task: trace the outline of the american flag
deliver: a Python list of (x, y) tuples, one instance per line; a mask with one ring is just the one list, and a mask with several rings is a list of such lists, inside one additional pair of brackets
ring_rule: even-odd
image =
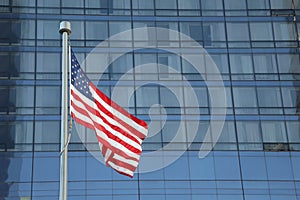
[(121, 174), (123, 174), (132, 177), (137, 167), (142, 151), (142, 142), (147, 135), (148, 131), (148, 127), (146, 123), (127, 112), (127, 111), (115, 103), (97, 88), (88, 78), (81, 68), (72, 50), (71, 52), (71, 73), (70, 96), (70, 110), (72, 118), (78, 123), (95, 131), (95, 132), (105, 163)]

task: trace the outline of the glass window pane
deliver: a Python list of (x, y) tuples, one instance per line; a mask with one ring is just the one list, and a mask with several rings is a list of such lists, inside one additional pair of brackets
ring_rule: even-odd
[(291, 165), (291, 161), (289, 156), (274, 156), (268, 155), (270, 156), (266, 156), (266, 163), (268, 176), (269, 180), (277, 180), (275, 181), (282, 180), (293, 180), (292, 170)]
[[(118, 22), (110, 21), (109, 24), (109, 36), (110, 36), (120, 33), (124, 31), (131, 30), (131, 25), (131, 23), (129, 22)], [(130, 40), (132, 39), (131, 34), (131, 31), (130, 32), (129, 31), (127, 35), (126, 33), (126, 38), (124, 34), (122, 38), (120, 39), (125, 40)]]
[(237, 149), (236, 144), (236, 134), (235, 130), (234, 123), (230, 121), (226, 121), (224, 124), (221, 134), (219, 138), (215, 147), (213, 148), (216, 150), (235, 150)]
[(59, 21), (43, 20), (38, 20), (37, 23), (37, 39), (55, 39), (59, 40), (61, 36), (54, 31), (52, 30), (56, 30), (59, 26)]
[[(33, 166), (33, 171), (35, 172), (33, 175), (33, 180), (36, 181), (44, 182), (45, 181), (54, 181), (59, 180), (59, 158), (56, 154), (58, 153), (52, 153), (46, 152), (48, 153), (40, 152), (35, 154)], [(52, 170), (48, 170), (46, 174), (45, 171), (45, 169), (50, 169)], [(57, 189), (59, 184), (57, 181)]]
[(116, 9), (130, 9), (130, 4), (131, 6), (130, 0), (113, 0), (113, 8)]
[(257, 100), (255, 88), (251, 87), (236, 87), (234, 88), (233, 88), (234, 106), (237, 107), (245, 107), (243, 108), (252, 107), (257, 107)]
[(228, 37), (228, 41), (249, 41), (249, 31), (248, 24), (246, 23), (233, 23), (229, 22), (228, 24), (227, 22), (227, 29)]
[(167, 0), (163, 1), (159, 0), (156, 0), (156, 9), (177, 9), (177, 4), (176, 0)]
[[(125, 73), (133, 68), (133, 61), (132, 54), (126, 54), (119, 57), (114, 61), (114, 62), (110, 64), (110, 72), (113, 73)], [(114, 57), (116, 56), (111, 56)]]
[(238, 160), (236, 156), (230, 156), (220, 155), (214, 157), (215, 165), (216, 180), (217, 179), (232, 180), (236, 180), (240, 179), (239, 161)]
[(154, 0), (132, 0), (132, 3), (133, 9), (154, 9)]
[(299, 64), (300, 66), (299, 55), (297, 54), (277, 54), (278, 65), (279, 73), (286, 73), (293, 74), (297, 75), (290, 78), (297, 79), (298, 79), (299, 75), (298, 77), (297, 74), (300, 73), (300, 69)]
[[(38, 52), (37, 55), (37, 67), (36, 71), (40, 73), (42, 72), (45, 73), (59, 73), (60, 75), (61, 69), (61, 55), (58, 53), (39, 52)], [(61, 78), (60, 76), (59, 78)]]
[(300, 143), (300, 122), (298, 121), (290, 121), (286, 122), (287, 129), (289, 142), (294, 143)]
[(227, 10), (245, 10), (246, 8), (246, 4), (245, 0), (227, 0), (225, 1), (224, 2), (226, 11)]
[(292, 1), (294, 0), (270, 0), (271, 5), (271, 9), (293, 9), (293, 3)]
[(158, 97), (159, 91), (159, 87), (142, 87), (136, 90), (136, 103), (138, 107), (144, 107), (148, 108), (155, 104), (159, 104), (159, 95)]
[(86, 39), (89, 40), (96, 40), (100, 42), (102, 40), (104, 40), (108, 38), (108, 26), (107, 22), (103, 22), (93, 21), (91, 22), (86, 22), (86, 27), (88, 31), (86, 33)]
[(281, 96), (280, 92), (280, 88), (276, 87), (258, 87), (257, 90), (258, 102), (260, 107), (282, 107)]
[(36, 122), (35, 123), (35, 143), (59, 143), (60, 141), (60, 122), (58, 121), (38, 121)]
[(250, 9), (269, 9), (270, 5), (269, 4), (269, 0), (249, 0), (251, 1), (247, 1), (248, 7)]
[(262, 150), (262, 139), (260, 125), (259, 121), (238, 121), (236, 122), (237, 132), (238, 136), (239, 146), (241, 150)]
[(284, 122), (278, 121), (262, 121), (261, 124), (263, 139), (264, 142), (271, 143), (283, 143), (287, 142), (287, 138), (285, 128), (285, 126)]
[(283, 87), (281, 88), (282, 94), (282, 96), (284, 108), (286, 108), (292, 110), (288, 113), (291, 114), (295, 114), (299, 112), (300, 110), (300, 92), (298, 87), (294, 88), (295, 87)]
[(199, 0), (178, 0), (178, 5), (179, 9), (198, 9), (200, 8), (200, 4)]
[(17, 107), (33, 107), (34, 102), (33, 97), (34, 99), (34, 87), (30, 86), (16, 86), (13, 88), (11, 88), (10, 93), (10, 103), (13, 104)]
[(225, 28), (225, 24), (222, 22), (209, 22), (211, 23), (204, 22), (203, 25), (203, 36), (204, 46), (211, 46), (224, 47), (225, 44), (222, 42), (226, 41)]
[(133, 14), (140, 15), (154, 15), (154, 0), (132, 0), (132, 6), (134, 10), (133, 9)]
[(79, 8), (83, 8), (84, 6), (84, 0), (65, 0), (63, 1), (62, 2), (62, 6), (65, 7), (70, 7)]
[(38, 6), (41, 7), (59, 7), (60, 5), (60, 1), (58, 0), (50, 0), (52, 1), (46, 0), (38, 0)]
[(249, 73), (253, 73), (253, 68), (252, 57), (251, 55), (239, 54), (231, 54), (229, 58), (230, 58), (230, 62), (231, 72), (234, 73), (242, 74)]
[(222, 10), (223, 8), (223, 4), (222, 0), (201, 0), (201, 6), (203, 10), (219, 10), (217, 9), (221, 10), (220, 9)]
[(296, 40), (297, 38), (297, 36), (294, 24), (285, 22), (274, 22), (273, 24), (274, 28), (275, 40)]
[(255, 72), (258, 73), (276, 73), (278, 72), (277, 67), (276, 59), (275, 55), (271, 54), (254, 54), (253, 56)]
[(160, 87), (160, 97), (161, 105), (165, 106), (166, 107), (176, 107), (180, 108), (182, 106), (183, 100), (183, 93), (182, 88), (178, 87), (173, 87), (167, 86), (169, 87)]
[(180, 29), (181, 33), (183, 33), (187, 35), (193, 39), (197, 41), (203, 40), (202, 39), (202, 28), (201, 23), (197, 22), (181, 22), (180, 25)]
[(244, 155), (246, 156), (241, 156), (241, 164), (243, 179), (250, 180), (256, 180), (254, 181), (261, 180), (268, 180), (264, 156), (250, 156)]
[(272, 25), (270, 22), (263, 22), (265, 23), (259, 22), (251, 22), (250, 24), (251, 36), (251, 40), (262, 41), (271, 41), (273, 40), (273, 36)]
[(55, 107), (59, 108), (60, 106), (61, 100), (60, 95), (61, 97), (61, 87), (57, 86), (37, 86), (36, 89), (36, 106), (39, 107), (45, 107), (43, 108), (50, 107)]

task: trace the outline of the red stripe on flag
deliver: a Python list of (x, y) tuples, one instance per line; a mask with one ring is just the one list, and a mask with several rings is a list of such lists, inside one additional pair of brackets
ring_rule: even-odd
[(109, 105), (120, 112), (121, 113), (137, 123), (138, 124), (142, 126), (147, 129), (148, 126), (147, 123), (142, 120), (139, 119), (129, 113), (124, 109), (115, 103), (103, 93), (91, 82), (90, 81), (90, 85), (97, 94), (99, 97)]
[[(99, 130), (106, 134), (107, 136), (107, 137), (117, 142), (130, 151), (137, 154), (141, 154), (141, 150), (137, 149), (131, 145), (124, 141), (118, 137), (114, 135), (110, 132), (104, 127), (95, 121), (91, 118), (89, 116), (88, 110), (90, 113), (90, 109), (92, 111), (91, 113), (95, 111), (96, 112), (93, 108), (90, 107), (80, 99), (75, 99), (81, 102), (85, 106), (87, 110), (85, 110), (79, 107), (72, 101), (71, 102), (72, 107), (77, 111), (82, 114), (89, 118), (94, 122), (94, 126)], [(73, 97), (75, 97), (74, 94)]]
[(98, 117), (103, 120), (104, 123), (108, 125), (114, 130), (120, 133), (129, 139), (135, 142), (140, 145), (140, 142), (134, 137), (132, 135), (128, 133), (124, 130), (119, 127), (114, 125), (107, 121), (107, 119), (105, 117), (101, 115), (99, 111), (93, 108), (81, 99), (75, 92), (76, 91), (71, 90), (71, 94), (76, 100), (81, 102), (86, 108), (90, 113), (92, 113)]
[[(110, 149), (114, 152), (116, 152), (123, 157), (127, 159), (134, 160), (138, 162), (139, 160), (135, 158), (130, 156), (123, 151), (121, 151), (121, 150), (114, 147), (109, 143), (98, 135), (96, 133), (96, 135), (98, 142), (99, 142), (104, 145), (110, 147)], [(96, 132), (95, 126), (93, 126), (86, 122), (75, 116), (74, 113), (71, 113), (72, 117), (76, 122), (93, 130)]]

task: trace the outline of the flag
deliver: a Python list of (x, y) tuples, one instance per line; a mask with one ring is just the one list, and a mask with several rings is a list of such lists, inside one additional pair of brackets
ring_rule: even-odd
[(71, 53), (71, 63), (70, 98), (70, 112), (73, 119), (78, 123), (90, 129), (94, 130), (103, 156), (106, 164), (121, 174), (127, 175), (132, 178), (135, 170), (136, 170), (142, 151), (142, 142), (147, 135), (148, 131), (148, 127), (146, 123), (127, 112), (127, 111), (115, 103), (95, 86), (86, 75), (81, 68), (72, 50)]

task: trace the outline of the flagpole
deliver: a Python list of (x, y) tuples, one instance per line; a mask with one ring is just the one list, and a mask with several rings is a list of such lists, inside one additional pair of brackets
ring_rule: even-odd
[(61, 141), (60, 164), (60, 187), (59, 200), (67, 200), (68, 172), (68, 75), (69, 61), (68, 44), (69, 36), (71, 33), (71, 26), (70, 22), (66, 21), (62, 21), (60, 24), (60, 28), (59, 31), (62, 35), (62, 96), (61, 103), (62, 101), (61, 114)]

